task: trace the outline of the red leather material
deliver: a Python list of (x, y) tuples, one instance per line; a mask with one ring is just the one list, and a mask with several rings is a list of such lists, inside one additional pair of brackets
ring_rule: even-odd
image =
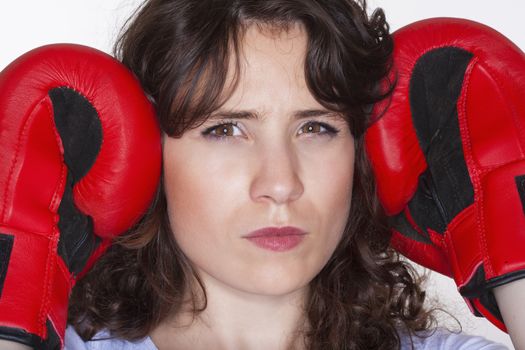
[[(43, 315), (41, 311), (42, 304), (47, 297), (43, 294), (50, 277), (46, 272), (54, 267), (53, 263), (47, 264), (50, 249), (54, 245), (48, 237), (41, 233), (27, 233), (27, 231), (18, 231), (11, 227), (1, 226), (0, 230), (15, 235), (14, 245), (0, 303), (0, 324), (7, 326), (24, 329), (32, 333), (43, 336), (45, 332), (44, 326), (41, 322)], [(57, 231), (49, 234), (57, 236)]]
[[(399, 118), (382, 118), (375, 122), (376, 126), (366, 133), (367, 146), (373, 149), (374, 157), (372, 161), (377, 182), (378, 192), (387, 215), (393, 215), (401, 212), (415, 191), (418, 177), (426, 167), (426, 162), (419, 146), (416, 134), (410, 118), (410, 107), (408, 99), (408, 77), (403, 78), (400, 76), (388, 108), (388, 113), (403, 116)], [(404, 61), (397, 64), (406, 64)]]
[[(118, 117), (109, 117), (101, 120), (105, 134), (103, 145), (95, 164), (87, 176), (78, 183), (74, 190), (75, 202), (83, 212), (97, 218), (95, 231), (100, 235), (111, 235), (124, 230), (129, 226), (129, 216), (136, 220), (143, 212), (142, 198), (150, 196), (152, 188), (156, 187), (158, 178), (136, 170), (147, 168), (160, 168), (159, 145), (151, 141), (159, 139), (158, 126), (148, 118), (123, 118), (119, 116), (142, 115), (153, 115), (152, 107), (145, 98), (135, 98), (140, 88), (139, 84), (122, 65), (116, 65), (114, 60), (81, 46), (70, 46), (55, 45), (36, 49), (21, 57), (6, 68), (0, 78), (3, 93), (0, 97), (1, 114), (6, 116), (15, 115), (28, 116), (38, 103), (44, 99), (50, 89), (61, 86), (68, 86), (79, 92), (91, 102), (100, 115), (110, 114)], [(11, 122), (2, 117), (0, 123), (2, 135), (11, 139), (6, 144), (16, 144), (15, 138), (22, 133), (24, 124)], [(112, 199), (128, 194), (131, 188), (135, 189), (123, 208), (121, 202)], [(115, 174), (134, 173), (135, 175), (116, 180)], [(0, 179), (6, 179), (9, 169), (1, 169)], [(122, 213), (122, 216), (114, 216), (115, 212)], [(143, 136), (139, 138), (134, 137), (138, 133)], [(140, 159), (140, 167), (135, 163)], [(108, 162), (113, 165), (108, 169)]]
[[(452, 218), (443, 233), (428, 231), (430, 242), (417, 241), (402, 233), (396, 231), (391, 244), (399, 251), (420, 264), (453, 277), (461, 291), (465, 291), (471, 309), (483, 315), (500, 328), (506, 330), (496, 311), (487, 304), (487, 294), (494, 287), (525, 276), (525, 222), (524, 207), (516, 183), (516, 177), (525, 175), (525, 56), (521, 50), (503, 36), (489, 27), (470, 21), (448, 18), (437, 18), (414, 23), (394, 33), (395, 42), (393, 75), (398, 81), (386, 113), (368, 130), (366, 137), (367, 148), (377, 180), (379, 197), (388, 215), (395, 216), (409, 211), (408, 206), (419, 186), (418, 180), (428, 166), (424, 153), (429, 150), (422, 150), (412, 120), (413, 116), (409, 90), (415, 67), (423, 55), (439, 48), (452, 47), (468, 51), (472, 56), (464, 75), (460, 95), (456, 103), (458, 121), (464, 158), (474, 193), (474, 202)], [(481, 266), (484, 272), (484, 281), (478, 281)], [(425, 236), (421, 228), (415, 230)]]
[(391, 240), (391, 245), (397, 250), (401, 252), (412, 260), (421, 264), (428, 268), (448, 276), (451, 276), (451, 269), (447, 261), (446, 253), (433, 245), (426, 244), (415, 241), (409, 241), (402, 234), (397, 231), (393, 230), (393, 234)]
[[(60, 337), (65, 333), (67, 323), (68, 303), (64, 301), (69, 299), (69, 293), (74, 286), (75, 280), (70, 278), (70, 274), (62, 259), (58, 258), (55, 259), (56, 263), (54, 270), (53, 284), (49, 286), (50, 290), (49, 294), (50, 298), (48, 301), (48, 311), (47, 317)], [(41, 321), (45, 321), (42, 318)]]
[(451, 277), (454, 276), (459, 287), (462, 287), (467, 281), (471, 279), (475, 270), (483, 260), (482, 252), (478, 249), (472, 249), (472, 246), (480, 240), (479, 236), (476, 206), (470, 206), (463, 211), (454, 218), (449, 225), (447, 232), (444, 236), (445, 244), (444, 249), (447, 253), (447, 262), (451, 265), (452, 273)]
[[(523, 145), (521, 140), (525, 139), (524, 131), (519, 129), (522, 122), (518, 120), (514, 121), (518, 113), (525, 113), (525, 111), (518, 111), (513, 109), (521, 107), (515, 103), (522, 104), (519, 100), (512, 102), (510, 98), (512, 94), (505, 91), (520, 88), (518, 87), (505, 86), (501, 79), (506, 79), (490, 73), (493, 69), (481, 64), (476, 64), (469, 77), (469, 84), (461, 110), (465, 116), (466, 127), (471, 126), (469, 133), (470, 144), (473, 160), (479, 167), (487, 167), (501, 165), (523, 157)], [(475, 117), (482, 114), (484, 118)], [(524, 75), (521, 79), (525, 79)]]
[(480, 207), (479, 217), (484, 219), (483, 223), (484, 243), (483, 247), (484, 264), (487, 278), (491, 279), (517, 271), (525, 271), (525, 217), (522, 204), (517, 191), (514, 176), (525, 174), (525, 161), (518, 161), (498, 168), (487, 173), (483, 178), (480, 191), (483, 196), (483, 203)]
[(102, 143), (95, 161), (85, 176), (80, 179), (73, 189), (74, 203), (79, 210), (93, 219), (94, 233), (105, 239), (87, 263), (89, 267), (107, 247), (110, 239), (124, 232), (143, 215), (156, 190), (160, 176), (161, 164), (160, 133), (154, 114), (154, 109), (142, 91), (138, 82), (126, 68), (108, 55), (87, 47), (76, 45), (51, 45), (36, 49), (20, 57), (0, 73), (0, 232), (14, 236), (14, 243), (0, 300), (0, 326), (16, 328), (45, 339), (47, 335), (46, 321), (50, 321), (59, 336), (63, 337), (66, 326), (68, 295), (76, 279), (57, 252), (57, 245), (60, 237), (58, 208), (61, 202), (69, 170), (64, 162), (64, 148), (55, 124), (53, 104), (48, 95), (50, 90), (59, 87), (68, 87), (86, 98), (95, 109), (102, 125)]

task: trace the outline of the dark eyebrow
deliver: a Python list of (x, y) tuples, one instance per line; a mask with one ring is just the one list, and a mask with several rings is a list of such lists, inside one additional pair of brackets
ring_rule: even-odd
[(328, 110), (310, 109), (309, 110), (305, 110), (297, 111), (294, 115), (296, 119), (301, 119), (315, 117), (324, 117), (337, 118), (341, 118), (341, 116), (339, 113), (332, 111)]
[[(260, 115), (255, 111), (218, 111), (211, 114), (208, 120), (233, 119), (233, 120), (240, 119), (252, 119), (256, 120), (260, 119)], [(336, 119), (342, 119), (342, 116), (338, 113), (329, 110), (317, 109), (308, 109), (306, 110), (300, 110), (293, 113), (294, 118), (297, 120), (315, 117), (328, 117)]]
[(258, 119), (258, 115), (256, 112), (250, 111), (218, 111), (213, 113), (209, 116), (208, 120), (230, 119)]

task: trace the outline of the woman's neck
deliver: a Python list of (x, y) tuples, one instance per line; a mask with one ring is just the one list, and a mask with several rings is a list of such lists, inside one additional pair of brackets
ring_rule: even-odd
[(298, 331), (304, 329), (304, 302), (307, 288), (282, 295), (266, 295), (246, 293), (226, 286), (215, 280), (204, 280), (206, 286), (207, 304), (206, 309), (194, 317), (191, 311), (183, 312), (163, 322), (152, 332), (151, 337), (153, 341), (160, 350), (201, 349), (244, 349), (248, 350), (269, 349), (303, 349), (302, 335)]

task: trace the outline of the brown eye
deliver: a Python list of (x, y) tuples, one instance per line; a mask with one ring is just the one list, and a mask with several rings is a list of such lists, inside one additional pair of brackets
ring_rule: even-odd
[(302, 133), (319, 133), (321, 130), (321, 126), (319, 123), (315, 123), (309, 122), (302, 126), (301, 129)]
[(202, 132), (203, 136), (215, 139), (226, 139), (230, 137), (239, 136), (243, 135), (239, 128), (235, 122), (225, 122), (227, 123), (222, 123), (211, 127)]
[(339, 131), (339, 130), (323, 122), (322, 122), (311, 121), (307, 122), (301, 126), (299, 134), (307, 134), (320, 135), (335, 136)]
[(233, 126), (230, 124), (225, 124), (217, 126), (214, 130), (215, 131), (214, 134), (216, 136), (233, 136)]

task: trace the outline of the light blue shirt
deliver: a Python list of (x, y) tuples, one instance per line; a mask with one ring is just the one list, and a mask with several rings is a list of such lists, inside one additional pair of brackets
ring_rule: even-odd
[[(445, 330), (438, 330), (427, 338), (413, 337), (414, 348), (418, 350), (508, 350), (508, 348), (500, 344), (491, 342), (482, 337), (476, 336), (471, 336), (461, 333), (458, 334), (449, 332)], [(138, 341), (132, 342), (112, 337), (105, 331), (99, 332), (91, 341), (84, 342), (71, 326), (67, 328), (65, 338), (65, 350), (158, 350), (151, 339), (147, 337)], [(402, 341), (401, 349), (406, 350), (411, 349), (410, 339), (404, 337)]]

